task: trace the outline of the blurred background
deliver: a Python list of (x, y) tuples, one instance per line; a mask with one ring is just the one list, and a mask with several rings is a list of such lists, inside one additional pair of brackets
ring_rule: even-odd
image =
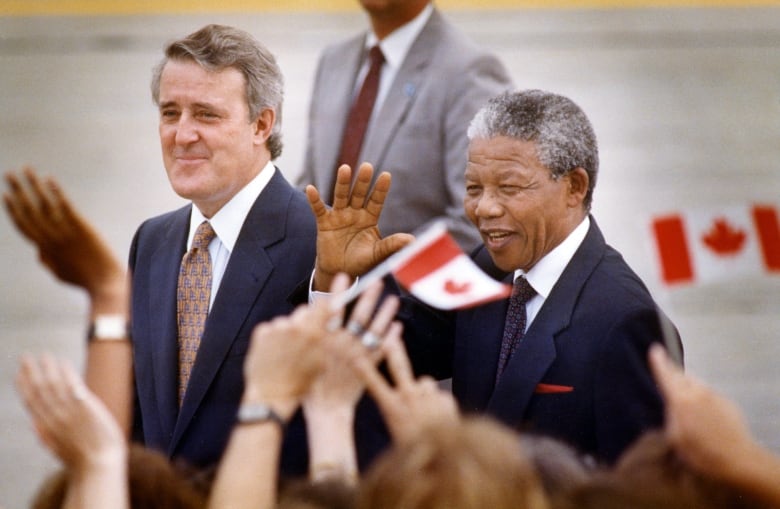
[[(690, 208), (767, 203), (780, 206), (780, 1), (571, 0), (547, 1), (440, 0), (434, 3), (470, 37), (500, 55), (520, 88), (541, 88), (567, 95), (580, 104), (593, 122), (601, 147), (601, 171), (592, 210), (606, 237), (638, 272), (682, 332), (688, 369), (740, 403), (754, 432), (767, 446), (780, 453), (780, 291), (780, 276), (758, 275), (722, 283), (669, 289), (661, 284), (649, 223), (652, 217)], [(275, 54), (285, 76), (284, 153), (276, 162), (290, 181), (299, 173), (303, 158), (309, 95), (319, 51), (327, 44), (363, 30), (367, 24), (356, 0), (288, 1), (283, 0), (185, 1), (112, 1), (2, 0), (0, 7), (0, 169), (4, 172), (29, 164), (55, 177), (105, 236), (120, 257), (125, 258), (136, 226), (144, 219), (183, 204), (170, 189), (162, 166), (157, 131), (157, 112), (150, 98), (149, 79), (167, 40), (187, 34), (210, 22), (231, 24), (251, 32)], [(16, 232), (4, 211), (0, 215), (0, 477), (0, 506), (9, 509), (25, 508), (44, 476), (58, 466), (37, 442), (12, 385), (19, 354), (49, 350), (83, 364), (86, 295), (56, 282), (38, 263), (34, 249)]]

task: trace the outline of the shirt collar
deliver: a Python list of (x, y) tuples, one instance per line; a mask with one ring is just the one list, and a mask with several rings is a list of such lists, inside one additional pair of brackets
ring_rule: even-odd
[(557, 281), (581, 244), (585, 237), (589, 228), (590, 221), (587, 215), (582, 222), (557, 246), (534, 265), (532, 269), (526, 273), (520, 269), (515, 271), (514, 278), (524, 275), (534, 289), (542, 298), (546, 299)]
[[(228, 251), (232, 252), (240, 231), (251, 208), (258, 197), (275, 173), (275, 166), (269, 161), (264, 168), (209, 220), (211, 225), (220, 241)], [(206, 219), (197, 207), (192, 206), (191, 210), (190, 225), (186, 249), (190, 250), (197, 226)]]
[(385, 59), (386, 64), (394, 68), (399, 68), (402, 64), (411, 46), (416, 39), (433, 12), (433, 6), (430, 2), (416, 17), (402, 26), (395, 30), (381, 41), (379, 41), (373, 31), (369, 31), (366, 38), (366, 48), (369, 49), (375, 45), (379, 44)]

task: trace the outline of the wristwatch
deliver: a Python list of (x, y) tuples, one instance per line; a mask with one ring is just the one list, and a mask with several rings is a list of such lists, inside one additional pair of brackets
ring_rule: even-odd
[(245, 404), (240, 406), (238, 411), (237, 418), (239, 424), (249, 424), (260, 423), (270, 421), (276, 423), (280, 428), (284, 428), (286, 424), (283, 418), (267, 404), (261, 403), (255, 403), (251, 404)]
[(95, 317), (88, 330), (87, 336), (88, 342), (97, 341), (111, 341), (129, 339), (128, 325), (125, 316), (121, 314), (102, 314)]

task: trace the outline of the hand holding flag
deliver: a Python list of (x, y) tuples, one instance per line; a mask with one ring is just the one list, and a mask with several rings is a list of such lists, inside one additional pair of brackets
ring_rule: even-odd
[(493, 279), (485, 273), (463, 252), (447, 230), (444, 222), (436, 222), (412, 243), (383, 262), (361, 279), (345, 300), (352, 298), (373, 282), (391, 273), (402, 286), (415, 296), (430, 306), (446, 310), (467, 308), (491, 301), (508, 297), (511, 293), (511, 287)]

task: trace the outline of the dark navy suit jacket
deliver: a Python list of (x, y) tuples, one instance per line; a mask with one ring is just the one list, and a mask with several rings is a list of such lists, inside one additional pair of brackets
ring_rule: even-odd
[[(441, 377), (452, 376), (453, 391), (464, 411), (487, 413), (517, 429), (555, 436), (602, 461), (611, 462), (645, 430), (661, 426), (663, 421), (663, 404), (646, 363), (646, 355), (651, 342), (662, 341), (659, 311), (645, 286), (617, 251), (607, 245), (593, 217), (586, 237), (548, 296), (507, 366), (498, 384), (494, 386), (499, 352), (508, 299), (453, 313), (421, 313), (419, 304), (409, 302), (402, 315), (407, 325), (407, 343), (416, 371)], [(475, 261), (488, 273), (511, 284), (512, 274), (505, 274), (495, 267), (482, 246), (474, 254)]]
[[(177, 400), (178, 352), (177, 347), (176, 292), (179, 265), (185, 252), (191, 205), (148, 220), (138, 228), (132, 243), (129, 262), (132, 273), (132, 329), (136, 399), (134, 437), (149, 446), (199, 467), (213, 466), (218, 461), (226, 445), (243, 389), (243, 365), (252, 330), (257, 323), (288, 313), (294, 308), (289, 296), (298, 284), (310, 276), (315, 257), (316, 227), (314, 218), (305, 196), (291, 186), (278, 170), (254, 203), (241, 230), (207, 320), (187, 391), (180, 410)], [(306, 472), (308, 458), (304, 422), (299, 413), (287, 427), (281, 465), (283, 474), (300, 475)]]

